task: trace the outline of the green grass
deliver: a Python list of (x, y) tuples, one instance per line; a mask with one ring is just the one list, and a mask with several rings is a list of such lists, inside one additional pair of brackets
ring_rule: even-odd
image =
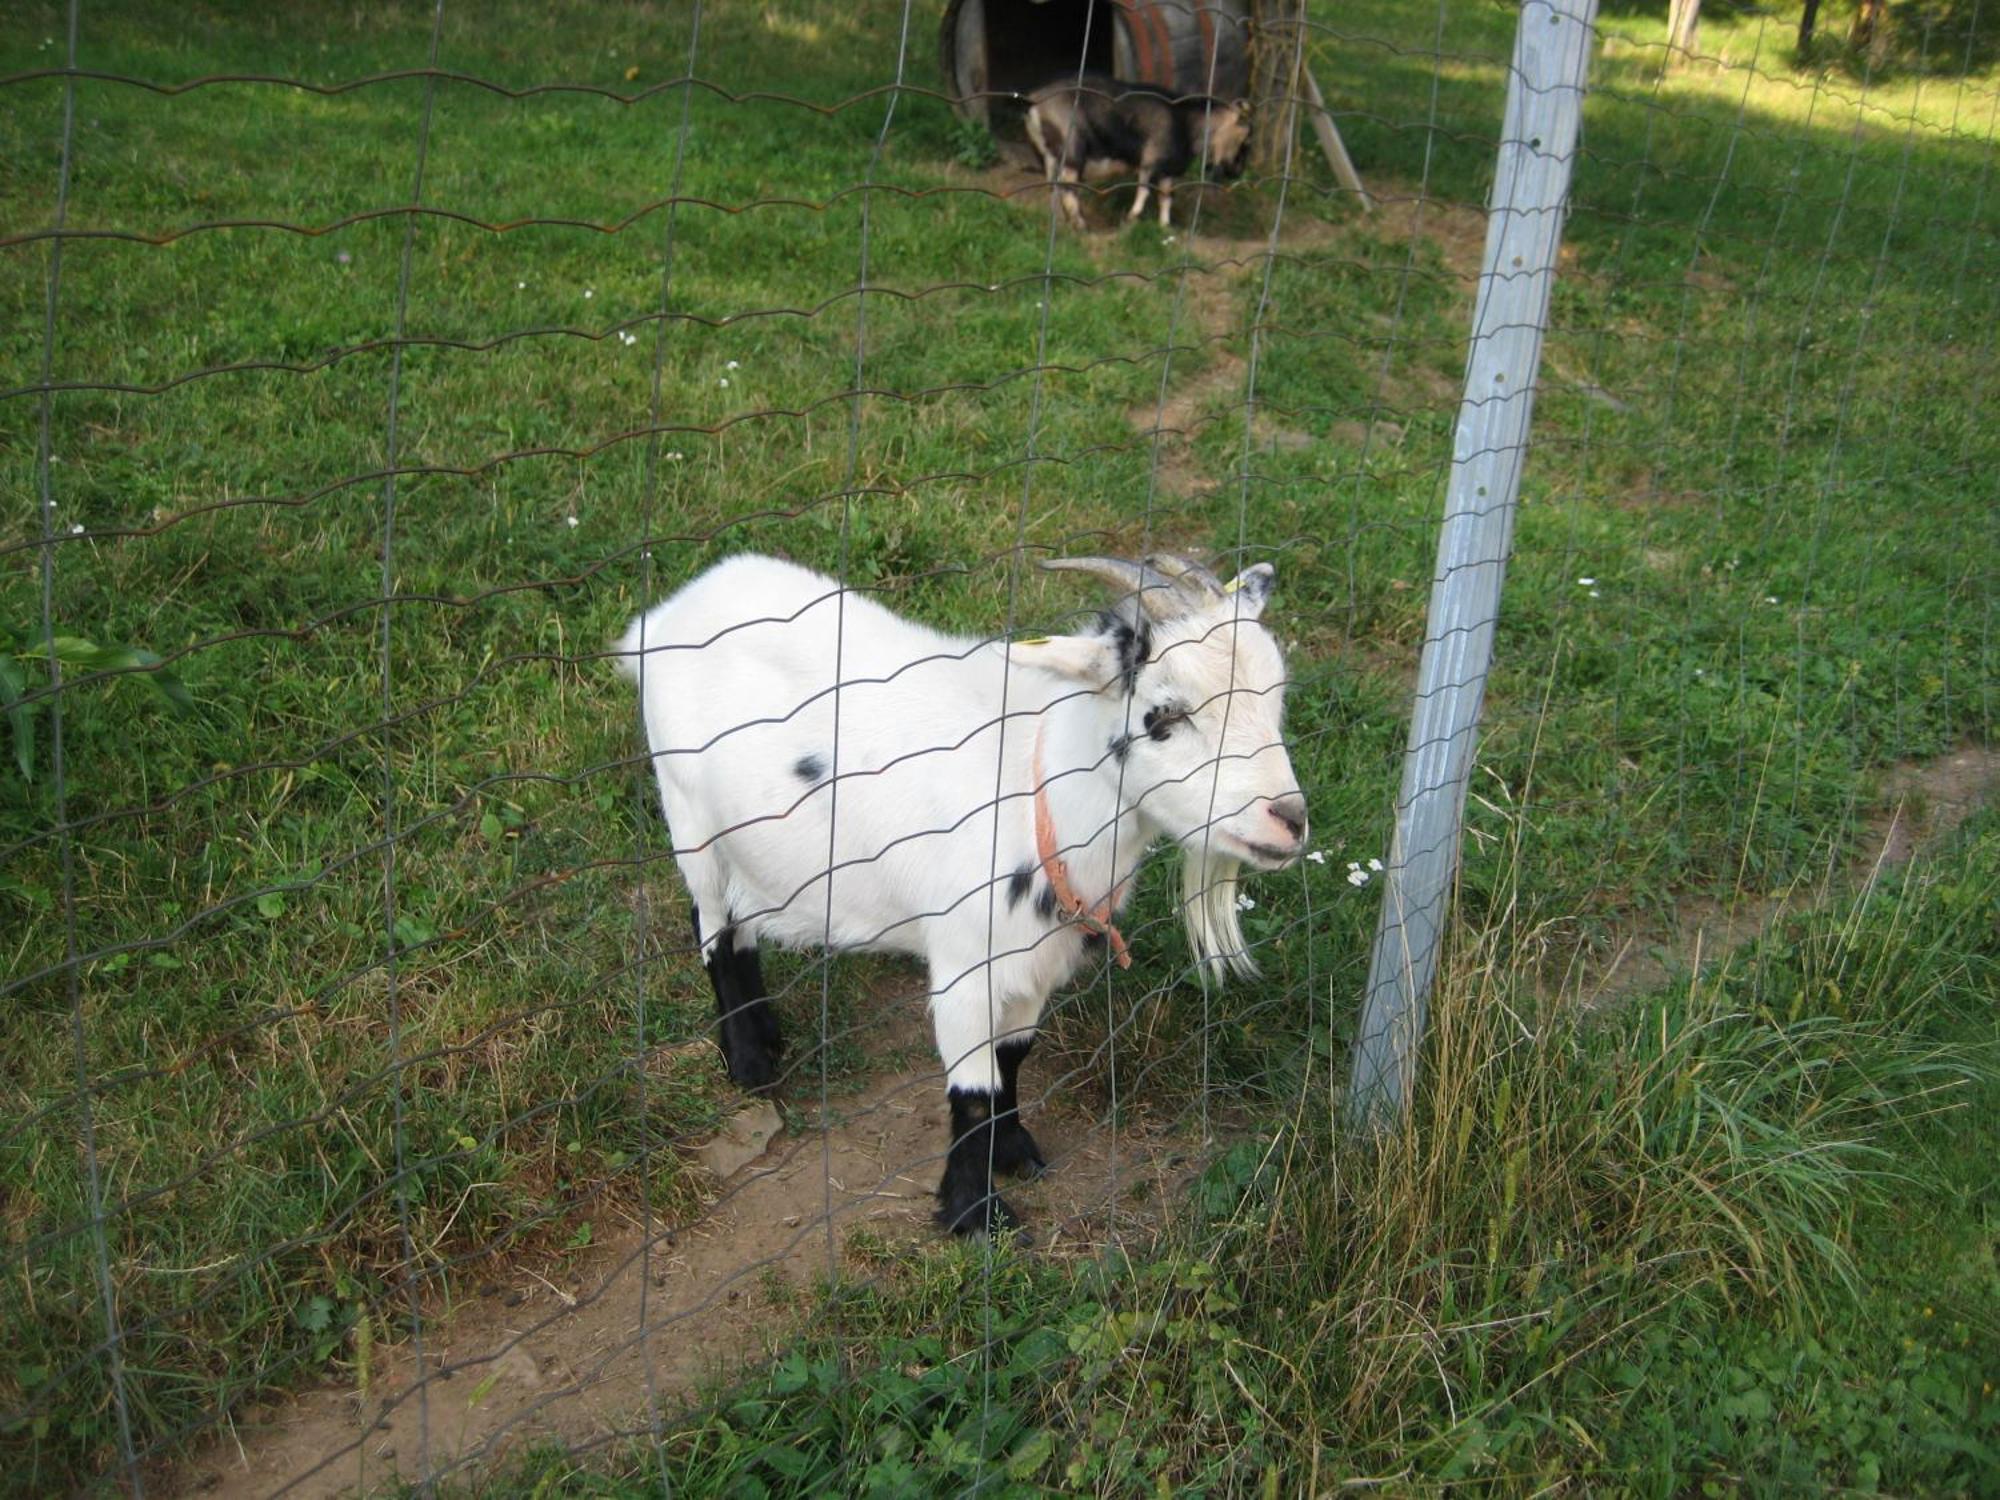
[[(1192, 457), (1214, 490), (1167, 494), (1125, 413), (1157, 396), (1170, 324), (1176, 386), (1217, 358), (1174, 273), (1189, 247), (1141, 230), (1087, 245), (967, 186), (968, 140), (935, 99), (901, 99), (864, 199), (883, 100), (826, 113), (697, 91), (684, 100), (437, 87), (422, 201), (507, 228), (436, 217), (338, 220), (408, 200), (426, 90), (413, 79), (332, 95), (224, 84), (172, 95), (80, 82), (68, 222), (174, 239), (66, 243), (52, 377), (144, 390), (60, 390), (50, 401), (56, 633), (166, 656), (193, 713), (116, 676), (64, 691), (62, 839), (46, 702), (26, 720), (34, 777), (0, 774), (0, 922), (11, 985), (0, 1033), (1, 1407), (37, 1413), (0, 1438), (38, 1485), (104, 1470), (117, 1450), (77, 1084), (86, 1077), (135, 1441), (151, 1451), (243, 1397), (321, 1376), (367, 1308), (394, 1319), (411, 1259), (441, 1300), (472, 1256), (544, 1254), (620, 1203), (689, 1212), (697, 1186), (673, 1150), (732, 1103), (704, 1038), (709, 1004), (644, 785), (631, 704), (597, 654), (634, 607), (731, 549), (766, 547), (896, 589), (898, 603), (942, 625), (986, 629), (1005, 618), (1017, 553), (1156, 538), (1276, 558), (1298, 682), (1291, 722), (1326, 861), (1256, 891), (1269, 978), (1211, 1018), (1186, 988), (1163, 877), (1144, 888), (1125, 1000), (1167, 991), (1121, 1061), (1178, 1111), (1209, 1088), (1265, 1114), (1299, 1152), (1331, 1149), (1283, 1109), (1340, 1062), (1374, 913), (1342, 868), (1384, 848), (1473, 289), (1461, 215), (1415, 243), (1340, 204), (1311, 160), (1291, 184), (1258, 357), (1259, 439), (1246, 442), (1241, 386), (1213, 391)], [(1991, 76), (1795, 74), (1788, 26), (1714, 7), (1701, 45), (1728, 65), (1657, 75), (1659, 18), (1614, 7), (1594, 80), (1498, 652), (1460, 906), (1501, 995), (1552, 941), (1587, 947), (1683, 898), (1776, 889), (1857, 851), (1886, 766), (1992, 733), (1996, 299)], [(1298, 1226), (1299, 1300), (1263, 1304), (1270, 1253), (1234, 1231), (1180, 1262), (1074, 1271), (1005, 1261), (995, 1311), (1062, 1334), (1060, 1359), (1035, 1341), (974, 1469), (1051, 1430), (1062, 1454), (1122, 1409), (1160, 1425), (1107, 1437), (1070, 1489), (1185, 1475), (1228, 1490), (1311, 1473), (1305, 1432), (1362, 1470), (1392, 1451), (1424, 1478), (1554, 1464), (1686, 1475), (1815, 1474), (1947, 1490), (1979, 1455), (1884, 1430), (1883, 1383), (1966, 1390), (1936, 1319), (1895, 1325), (1938, 1359), (1905, 1369), (1884, 1321), (1944, 1265), (1967, 1328), (1993, 1326), (1975, 1252), (1993, 1212), (1958, 1153), (1915, 1122), (1928, 1261), (1879, 1197), (1830, 1202), (1880, 1165), (1840, 1145), (1788, 1178), (1753, 1132), (1666, 1139), (1690, 1106), (1645, 1093), (1712, 1054), (1739, 1118), (1833, 1143), (1774, 1057), (1843, 1047), (1840, 1016), (1704, 1029), (1721, 991), (1666, 1014), (1672, 1057), (1643, 1054), (1652, 1032), (1561, 1036), (1560, 1065), (1506, 1054), (1547, 1119), (1558, 1172), (1616, 1173), (1614, 1141), (1576, 1140), (1602, 1087), (1667, 1169), (1742, 1183), (1712, 1219), (1592, 1179), (1572, 1191), (1623, 1216), (1593, 1230), (1618, 1265), (1570, 1290), (1575, 1325), (1509, 1323), (1441, 1350), (1358, 1323), (1356, 1251), (1411, 1223), (1436, 1237), (1405, 1298), (1445, 1324), (1549, 1303), (1521, 1282), (1567, 1210), (1536, 1202), (1474, 1266), (1506, 1166), (1473, 1153), (1355, 1186), (1243, 1177)], [(1441, 47), (1425, 8), (1371, 2), (1327, 15), (1318, 68), (1362, 172), (1390, 194), (1477, 206), (1489, 181), (1513, 11), (1451, 6)], [(83, 65), (166, 80), (242, 70), (330, 82), (423, 65), (431, 14), (419, 6), (273, 19), (107, 3), (83, 8)], [(978, 1306), (940, 1311), (964, 1264), (946, 1249), (842, 1321), (848, 1347), (804, 1351), (752, 1417), (688, 1434), (674, 1461), (711, 1476), (807, 1422), (825, 1443), (896, 1426), (893, 1346), (932, 1317), (938, 1351), (964, 1351)], [(440, 64), (522, 88), (560, 78), (633, 93), (679, 76), (688, 44), (680, 17), (517, 4), (447, 9)], [(727, 90), (839, 102), (891, 77), (900, 8), (788, 2), (705, 17), (699, 73)], [(43, 681), (37, 397), (0, 401), (0, 639), (30, 690)], [(1908, 982), (1860, 1031), (1887, 1096), (1978, 1030), (1950, 1030), (1989, 947), (1961, 921)], [(53, 214), (63, 90), (44, 79), (0, 99), (0, 223), (18, 233)], [(35, 241), (0, 251), (0, 388), (39, 382), (50, 254)], [(1095, 1322), (1166, 1308), (1183, 1327), (1151, 1367), (1092, 1353)], [(59, 60), (62, 16), (32, 3), (0, 19), (0, 72)], [(1330, 1384), (1296, 1342), (1306, 1326), (1378, 1360), (1373, 1386)], [(1229, 299), (1240, 354), (1262, 281), (1209, 272), (1197, 239), (1194, 275)], [(1866, 1297), (1799, 1312), (1812, 1267), (1852, 1266)], [(395, 377), (400, 465), (383, 609), (386, 415)], [(1941, 917), (1930, 887), (1872, 952), (1901, 955)], [(1051, 623), (1083, 595), (1025, 578), (1020, 624)], [(867, 965), (835, 966), (834, 1024), (862, 1024)], [(1787, 1414), (1783, 1453), (1748, 1449), (1753, 1392)], [(1246, 233), (1279, 190), (1252, 182), (1218, 213)], [(1088, 1050), (1104, 1026), (1081, 1005), (1058, 1016), (1057, 1041)], [(1450, 1138), (1499, 1084), (1481, 1076), (1437, 1120)], [(1653, 1276), (1650, 1232), (1714, 1276)], [(917, 10), (910, 77), (930, 85), (933, 16)], [(1591, 1350), (1514, 1400), (1550, 1347)], [(1886, 1129), (1844, 1073), (1843, 1119)], [(958, 1427), (983, 1384), (936, 1394)], [(1990, 835), (1973, 842), (1965, 880), (1990, 882)], [(932, 1394), (897, 1454), (933, 1441)], [(395, 829), (394, 907), (385, 911), (382, 839)], [(871, 288), (857, 325), (864, 203)], [(191, 227), (238, 219), (326, 230)]]

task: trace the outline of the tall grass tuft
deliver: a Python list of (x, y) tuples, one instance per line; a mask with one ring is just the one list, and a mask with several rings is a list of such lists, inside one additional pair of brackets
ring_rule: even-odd
[(1865, 894), (1842, 914), (1806, 916), (1750, 957), (1601, 1016), (1569, 996), (1539, 997), (1513, 955), (1532, 947), (1506, 918), (1476, 932), (1461, 926), (1442, 971), (1414, 1107), (1403, 1129), (1367, 1146), (1301, 1110), (1291, 1140), (1268, 1152), (1268, 1181), (1246, 1194), (1212, 1252), (1275, 1300), (1267, 1313), (1299, 1352), (1297, 1384), (1320, 1430), (1444, 1478), (1486, 1469), (1502, 1451), (1588, 1460), (1594, 1424), (1614, 1421), (1641, 1372), (1635, 1354), (1657, 1328), (1752, 1318), (1787, 1328), (1818, 1324), (1858, 1290), (1849, 1234), (1857, 1210), (1891, 1192), (1906, 1164), (1898, 1142), (1915, 1118), (1966, 1104), (1993, 1061), (1936, 1034), (1938, 1018), (1978, 989), (1979, 915), (1996, 909), (1992, 838), (1959, 881), (1924, 874)]

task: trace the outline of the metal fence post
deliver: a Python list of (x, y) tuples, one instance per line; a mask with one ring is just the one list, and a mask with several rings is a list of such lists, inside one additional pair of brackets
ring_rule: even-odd
[(1526, 0), (1521, 7), (1435, 574), (1381, 911), (1349, 1086), (1349, 1118), (1378, 1128), (1395, 1122), (1407, 1107), (1462, 836), (1461, 827), (1512, 530), (1594, 33), (1597, 0)]

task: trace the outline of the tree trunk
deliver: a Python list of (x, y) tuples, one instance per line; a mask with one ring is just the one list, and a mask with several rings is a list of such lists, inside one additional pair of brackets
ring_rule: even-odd
[(1886, 6), (1886, 0), (1860, 0), (1849, 40), (1850, 48), (1857, 52), (1867, 51), (1880, 39), (1881, 31), (1880, 25)]
[(1805, 0), (1798, 33), (1797, 50), (1802, 58), (1809, 53), (1813, 41), (1820, 0)]
[(1668, 51), (1667, 66), (1674, 66), (1691, 60), (1695, 53), (1701, 0), (1670, 0)]

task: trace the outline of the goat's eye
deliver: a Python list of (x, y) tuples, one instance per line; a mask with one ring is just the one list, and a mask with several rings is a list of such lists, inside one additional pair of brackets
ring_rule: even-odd
[(1157, 706), (1148, 710), (1143, 721), (1144, 730), (1153, 740), (1162, 741), (1166, 739), (1174, 725), (1188, 721), (1189, 713), (1183, 709), (1164, 706)]

